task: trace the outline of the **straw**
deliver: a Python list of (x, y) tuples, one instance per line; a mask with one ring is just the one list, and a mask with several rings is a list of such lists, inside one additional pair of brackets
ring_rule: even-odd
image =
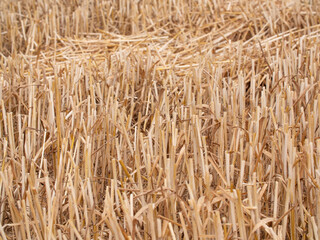
[(204, 0), (200, 1), (183, 0), (143, 1), (112, 0), (108, 1), (87, 0), (83, 1), (40, 0), (13, 1), (1, 0), (0, 6), (0, 236), (4, 239), (242, 239), (317, 239), (320, 234), (320, 131), (319, 56), (320, 8), (317, 1)]

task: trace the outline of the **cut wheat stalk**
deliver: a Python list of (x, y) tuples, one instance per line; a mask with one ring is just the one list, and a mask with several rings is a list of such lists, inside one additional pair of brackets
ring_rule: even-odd
[(0, 196), (0, 234), (3, 239), (258, 239), (317, 239), (320, 234), (319, 181), (320, 132), (319, 55), (320, 9), (316, 1), (192, 1), (188, 0), (140, 1), (67, 1), (37, 0), (20, 1), (2, 0), (0, 4)]

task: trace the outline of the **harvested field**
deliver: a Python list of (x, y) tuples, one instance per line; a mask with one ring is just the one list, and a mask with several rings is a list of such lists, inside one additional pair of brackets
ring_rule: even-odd
[(320, 4), (318, 0), (197, 0), (104, 0), (1, 0), (0, 6), (0, 239), (7, 239), (195, 239), (320, 239), (320, 66)]

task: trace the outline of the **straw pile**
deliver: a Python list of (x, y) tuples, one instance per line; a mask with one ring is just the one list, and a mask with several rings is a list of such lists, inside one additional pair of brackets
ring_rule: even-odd
[(283, 1), (165, 0), (112, 0), (108, 1), (88, 0), (28, 0), (24, 1), (2, 0), (0, 4), (0, 184), (0, 235), (2, 239), (240, 239), (320, 239), (320, 86), (319, 82), (320, 50), (320, 7), (317, 0), (304, 1), (292, 0)]

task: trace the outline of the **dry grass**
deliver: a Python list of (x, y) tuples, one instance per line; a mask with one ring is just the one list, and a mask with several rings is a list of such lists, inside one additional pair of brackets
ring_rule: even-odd
[(1, 0), (0, 6), (0, 236), (4, 239), (250, 239), (320, 239), (320, 82), (320, 3), (316, 0), (303, 1), (179, 0), (111, 0), (107, 1), (87, 0)]

